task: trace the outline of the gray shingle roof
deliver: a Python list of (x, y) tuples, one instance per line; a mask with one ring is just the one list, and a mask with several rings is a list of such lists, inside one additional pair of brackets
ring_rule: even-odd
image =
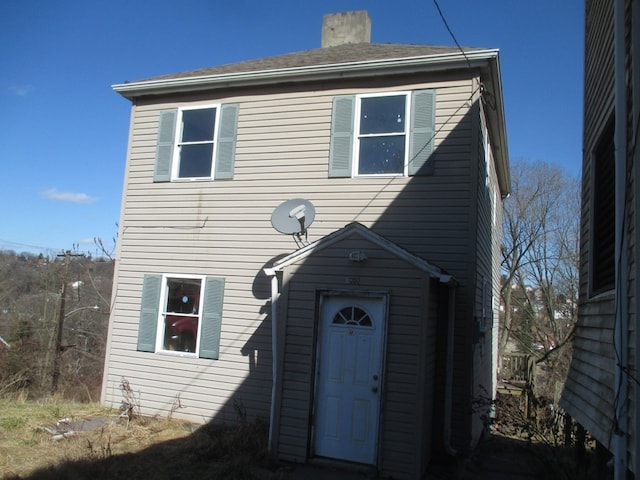
[[(405, 58), (457, 53), (460, 51), (457, 47), (426, 45), (388, 44), (360, 43), (356, 44), (346, 44), (332, 47), (309, 50), (219, 66), (211, 67), (150, 78), (143, 81), (176, 79), (260, 71), (315, 66), (399, 58)], [(485, 49), (479, 48), (463, 47), (464, 52), (480, 51)]]

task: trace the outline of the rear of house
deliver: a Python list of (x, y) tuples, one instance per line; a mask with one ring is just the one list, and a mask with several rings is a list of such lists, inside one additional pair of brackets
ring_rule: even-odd
[[(432, 453), (470, 448), (483, 429), (479, 413), (472, 411), (472, 399), (494, 392), (495, 352), (493, 313), (497, 307), (500, 216), (503, 196), (508, 193), (509, 180), (498, 54), (493, 50), (368, 43), (367, 13), (355, 12), (327, 17), (364, 37), (314, 50), (119, 85), (114, 89), (133, 102), (120, 226), (118, 260), (104, 376), (103, 403), (117, 407), (123, 398), (120, 386), (124, 380), (134, 388), (143, 414), (176, 416), (198, 422), (237, 422), (240, 416), (270, 420), (270, 451), (279, 458), (301, 462), (321, 458), (361, 463), (398, 478), (414, 478), (423, 472)], [(285, 235), (272, 227), (272, 213), (287, 200), (301, 204), (284, 212), (292, 218), (300, 217), (300, 230)], [(353, 20), (364, 28), (348, 28)]]

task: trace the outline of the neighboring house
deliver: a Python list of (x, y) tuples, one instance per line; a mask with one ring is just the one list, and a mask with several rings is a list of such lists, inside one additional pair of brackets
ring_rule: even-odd
[(640, 56), (637, 49), (640, 44), (640, 2), (628, 0), (588, 0), (586, 4), (582, 208), (578, 320), (573, 349), (573, 358), (560, 405), (606, 449), (614, 456), (615, 479), (627, 478), (627, 470), (639, 474), (640, 445), (637, 433), (640, 429), (640, 392), (638, 388), (640, 357), (639, 317), (637, 307), (640, 296), (640, 263), (638, 245), (640, 229), (638, 216), (640, 195), (637, 165), (640, 158), (640, 150), (636, 148), (640, 118)]
[[(366, 464), (393, 478), (418, 478), (433, 454), (471, 449), (483, 431), (483, 423), (474, 401), (492, 397), (495, 387), (500, 231), (503, 198), (509, 193), (510, 181), (498, 54), (497, 50), (369, 43), (370, 25), (366, 11), (325, 16), (323, 48), (117, 85), (114, 89), (133, 103), (123, 197), (113, 303), (106, 357), (102, 402), (117, 407), (123, 398), (119, 385), (125, 378), (137, 396), (143, 414), (177, 416), (197, 422), (233, 422), (257, 416), (270, 421), (269, 450), (277, 458), (305, 463), (318, 457)], [(292, 235), (280, 234), (271, 224), (274, 210), (293, 222)]]

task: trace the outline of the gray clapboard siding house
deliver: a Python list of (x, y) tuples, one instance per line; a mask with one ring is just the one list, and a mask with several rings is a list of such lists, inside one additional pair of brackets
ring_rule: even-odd
[(637, 333), (640, 320), (637, 307), (640, 296), (638, 235), (640, 231), (637, 213), (640, 196), (637, 165), (640, 158), (640, 152), (636, 147), (640, 108), (640, 54), (640, 3), (629, 0), (587, 0), (585, 4), (585, 55), (582, 199), (579, 307), (572, 362), (561, 400), (561, 406), (595, 438), (603, 448), (613, 454), (616, 479), (627, 478), (627, 471), (639, 474), (640, 444), (637, 434), (640, 429), (640, 393), (637, 374), (640, 363), (640, 338)]
[[(198, 422), (238, 422), (238, 412), (270, 421), (269, 450), (277, 458), (306, 463), (318, 458), (361, 463), (395, 478), (418, 478), (433, 454), (471, 448), (484, 428), (472, 401), (495, 391), (496, 347), (493, 319), (498, 303), (500, 229), (502, 198), (509, 193), (509, 171), (498, 54), (497, 50), (369, 43), (370, 21), (365, 11), (325, 16), (325, 31), (323, 48), (118, 85), (113, 88), (133, 103), (125, 177), (114, 294), (101, 401), (114, 407), (120, 404), (123, 377), (133, 387), (144, 414), (169, 414)], [(302, 235), (285, 235), (272, 228), (271, 217), (276, 207), (291, 199), (304, 199), (315, 207), (315, 220)]]

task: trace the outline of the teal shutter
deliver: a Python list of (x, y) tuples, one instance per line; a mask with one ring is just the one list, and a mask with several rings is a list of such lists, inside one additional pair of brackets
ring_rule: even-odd
[(171, 180), (171, 172), (174, 147), (176, 122), (178, 111), (174, 109), (160, 112), (160, 116), (156, 152), (156, 156), (154, 176), (154, 182), (167, 182)]
[(422, 90), (413, 92), (412, 97), (410, 134), (409, 165), (408, 167), (409, 175), (432, 175), (434, 170), (434, 160), (433, 156), (435, 128), (435, 90)]
[(155, 352), (156, 335), (158, 322), (159, 304), (162, 279), (161, 275), (152, 275), (148, 274), (144, 276), (142, 294), (137, 347), (137, 351), (151, 352)]
[(221, 107), (216, 154), (214, 173), (214, 179), (233, 179), (237, 127), (239, 104), (226, 104)]
[(224, 289), (225, 278), (211, 277), (207, 277), (204, 292), (203, 309), (201, 321), (202, 322), (200, 334), (201, 335), (199, 356), (202, 358), (215, 359), (219, 359), (219, 350), (223, 303)]
[(354, 117), (355, 96), (342, 96), (333, 98), (333, 104), (329, 161), (329, 177), (351, 177), (352, 173), (352, 164)]

